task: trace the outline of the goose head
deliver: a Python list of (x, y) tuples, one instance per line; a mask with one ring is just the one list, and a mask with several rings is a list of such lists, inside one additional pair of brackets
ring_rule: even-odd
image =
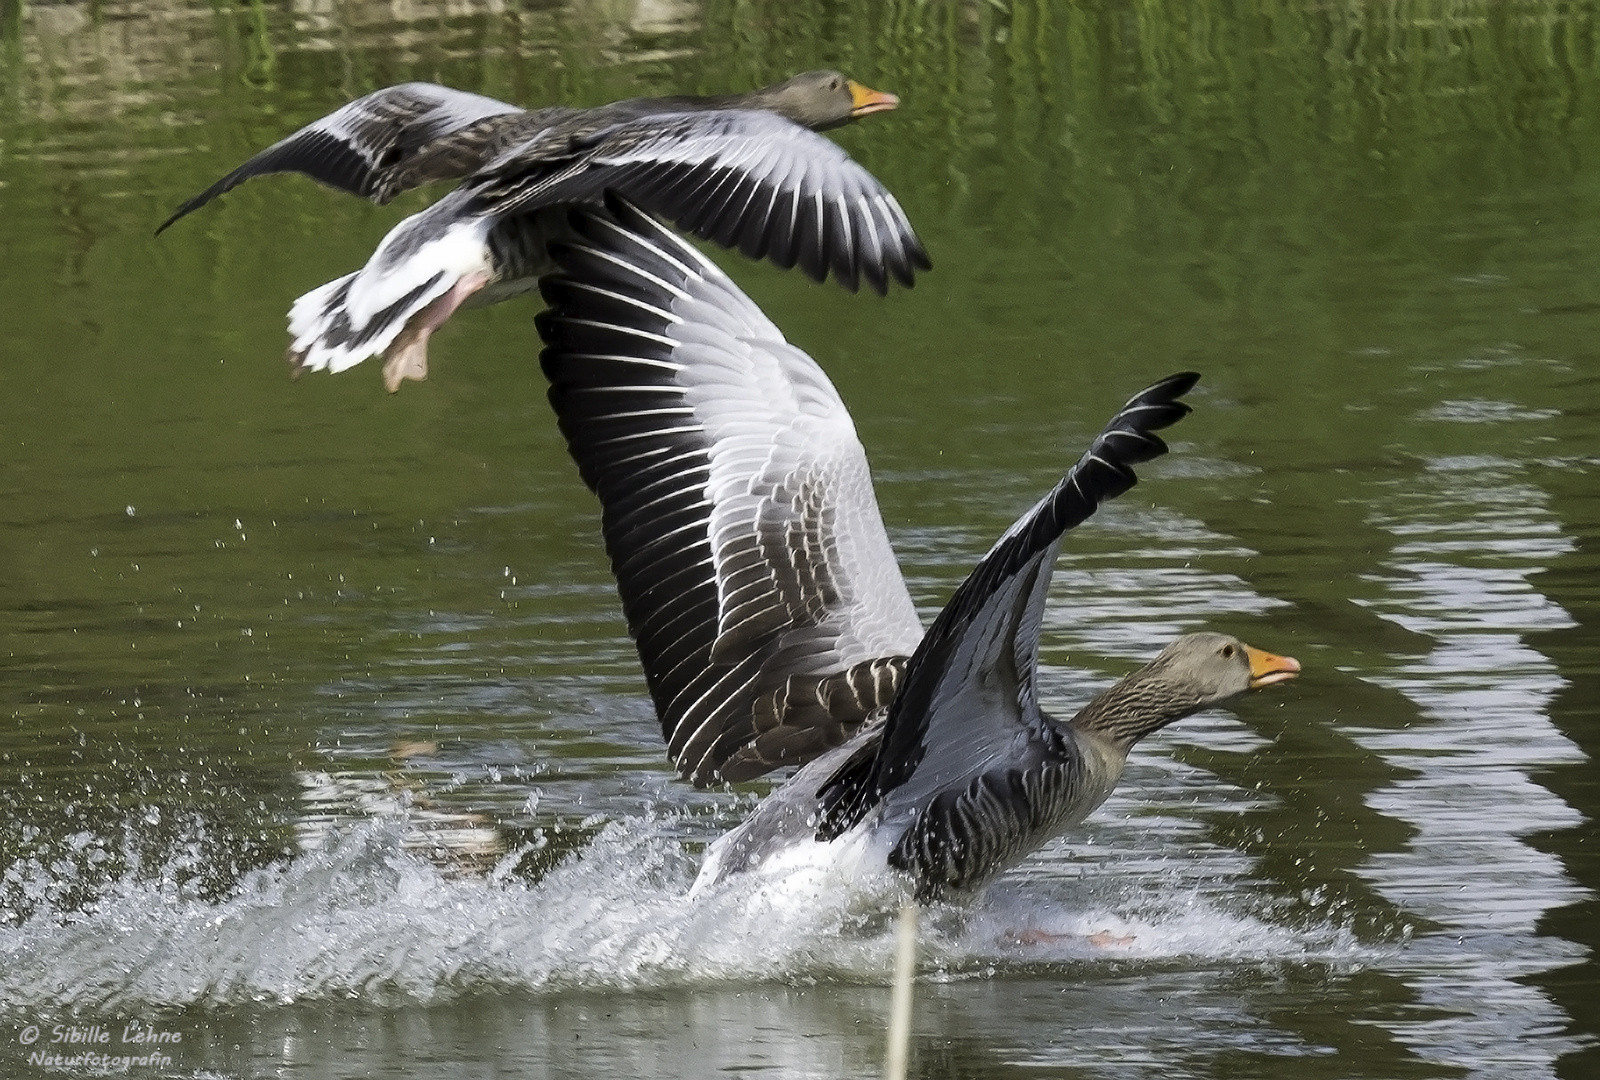
[(1166, 646), (1155, 659), (1095, 698), (1073, 719), (1074, 726), (1099, 733), (1128, 748), (1140, 739), (1185, 716), (1226, 701), (1249, 690), (1262, 688), (1297, 677), (1301, 665), (1293, 658), (1271, 654), (1225, 634), (1206, 632), (1184, 635)]
[(871, 89), (835, 71), (821, 70), (802, 73), (782, 82), (754, 92), (750, 97), (752, 104), (776, 113), (811, 129), (820, 131), (837, 127), (869, 114), (894, 109), (900, 101), (896, 95)]
[(1203, 632), (1183, 636), (1170, 643), (1144, 670), (1179, 691), (1198, 695), (1199, 708), (1219, 703), (1250, 689), (1255, 689), (1294, 678), (1300, 670), (1300, 664), (1292, 658), (1279, 656), (1254, 648), (1231, 636), (1219, 633)]

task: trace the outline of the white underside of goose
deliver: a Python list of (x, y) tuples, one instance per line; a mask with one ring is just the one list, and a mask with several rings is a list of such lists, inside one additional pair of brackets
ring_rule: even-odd
[(692, 901), (735, 879), (743, 889), (753, 889), (758, 896), (800, 904), (817, 897), (864, 892), (874, 893), (904, 890), (904, 878), (888, 866), (887, 857), (893, 845), (873, 836), (870, 830), (860, 829), (828, 842), (804, 837), (771, 854), (757, 866), (735, 877), (724, 873), (720, 858), (733, 834), (722, 837), (711, 846), (688, 896)]

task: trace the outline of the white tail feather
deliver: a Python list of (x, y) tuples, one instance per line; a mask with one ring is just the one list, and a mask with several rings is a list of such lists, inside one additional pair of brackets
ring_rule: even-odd
[(343, 371), (368, 358), (385, 354), (412, 318), (434, 301), (450, 292), (463, 277), (472, 274), (493, 274), (492, 256), (486, 240), (491, 222), (477, 217), (455, 220), (436, 212), (438, 205), (406, 219), (389, 232), (363, 269), (314, 289), (297, 299), (289, 312), (290, 356), (298, 369)]
[(351, 355), (356, 350), (323, 344), (338, 323), (343, 310), (342, 297), (348, 284), (359, 275), (357, 271), (323, 285), (299, 297), (292, 306), (289, 315), (289, 330), (292, 341), (290, 353), (297, 367), (303, 369), (341, 371), (372, 354), (370, 342), (361, 348), (361, 355)]

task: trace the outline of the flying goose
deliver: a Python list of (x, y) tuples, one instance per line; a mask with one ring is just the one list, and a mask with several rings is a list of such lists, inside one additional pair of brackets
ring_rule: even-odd
[(615, 190), (699, 236), (822, 280), (829, 274), (853, 292), (863, 278), (882, 295), (891, 276), (907, 287), (932, 264), (894, 196), (835, 144), (815, 133), (897, 106), (899, 100), (829, 71), (816, 71), (740, 96), (638, 98), (589, 109), (556, 107), (527, 111), (489, 98), (427, 83), (405, 83), (364, 96), (272, 145), (180, 206), (156, 233), (254, 176), (294, 171), (383, 205), (401, 192), (438, 180), (460, 180), (454, 192), (390, 230), (364, 268), (311, 291), (291, 306), (289, 360), (297, 375), (306, 370), (341, 371), (373, 355), (383, 356), (385, 384), (392, 394), (404, 380), (426, 378), (428, 337), (463, 304), (486, 305), (529, 290), (550, 267), (544, 245), (565, 226), (565, 205), (598, 203), (604, 190)]
[(712, 847), (696, 885), (700, 889), (801, 847), (826, 848), (848, 869), (903, 871), (927, 897), (970, 891), (1095, 809), (1110, 793), (1135, 742), (1169, 723), (1246, 691), (1294, 678), (1300, 665), (1217, 633), (1187, 634), (1063, 723), (1044, 714), (1036, 701), (1035, 672), (1045, 599), (1062, 535), (1136, 482), (1132, 467), (1167, 451), (1156, 432), (1189, 414), (1180, 399), (1199, 379), (1192, 372), (1170, 376), (1129, 399), (1059, 483), (999, 539), (924, 633), (891, 551), (850, 416), (827, 376), (707, 259), (637, 208), (610, 197), (609, 214), (573, 212), (574, 240), (551, 245), (560, 270), (541, 284), (550, 309), (538, 318), (551, 403), (583, 478), (601, 499), (604, 539), (672, 760), (696, 784), (748, 779), (783, 765), (804, 766), (743, 823)]

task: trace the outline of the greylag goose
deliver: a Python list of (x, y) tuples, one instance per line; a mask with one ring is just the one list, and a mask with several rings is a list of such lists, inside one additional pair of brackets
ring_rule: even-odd
[(1189, 414), (1181, 399), (1199, 376), (1172, 375), (1129, 399), (1059, 483), (999, 539), (924, 633), (891, 550), (849, 414), (828, 378), (711, 262), (636, 207), (609, 197), (609, 217), (585, 210), (571, 215), (576, 239), (551, 246), (560, 270), (541, 285), (550, 307), (538, 320), (551, 401), (582, 477), (601, 499), (604, 540), (673, 762), (697, 784), (748, 779), (785, 764), (804, 766), (708, 854), (697, 889), (807, 846), (850, 872), (902, 871), (925, 898), (971, 891), (1094, 809), (1107, 797), (1136, 741), (1183, 716), (1296, 675), (1300, 665), (1215, 632), (1184, 635), (1063, 723), (1043, 713), (1036, 700), (1035, 673), (1044, 603), (1062, 535), (1136, 482), (1132, 467), (1166, 453), (1157, 432)]
[(403, 380), (426, 378), (428, 337), (464, 303), (489, 304), (529, 290), (549, 267), (544, 244), (565, 225), (565, 205), (599, 202), (602, 192), (613, 189), (696, 235), (822, 280), (829, 274), (853, 292), (862, 278), (882, 294), (891, 276), (907, 287), (930, 261), (894, 196), (835, 144), (815, 133), (897, 106), (898, 98), (823, 70), (738, 96), (635, 99), (587, 109), (557, 107), (526, 111), (500, 101), (427, 83), (405, 83), (360, 98), (265, 149), (178, 208), (156, 233), (252, 177), (290, 170), (382, 204), (404, 191), (438, 180), (460, 180), (454, 192), (390, 230), (364, 268), (299, 297), (291, 309), (289, 359), (294, 370), (341, 371), (370, 356), (383, 356), (386, 387), (393, 393)]

